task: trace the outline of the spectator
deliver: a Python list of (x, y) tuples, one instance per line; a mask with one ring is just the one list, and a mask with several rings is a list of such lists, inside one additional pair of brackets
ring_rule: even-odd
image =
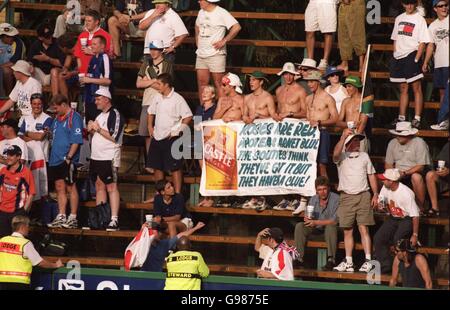
[(6, 166), (3, 166), (0, 170), (0, 237), (1, 237), (11, 234), (11, 221), (14, 216), (19, 215), (24, 215), (29, 211), (35, 193), (34, 180), (29, 168), (21, 163), (22, 151), (20, 147), (16, 145), (11, 145), (1, 153), (6, 156)]
[(312, 127), (317, 127), (320, 131), (320, 140), (318, 156), (319, 168), (319, 175), (323, 176), (327, 176), (327, 166), (329, 161), (330, 145), (330, 135), (326, 128), (335, 125), (338, 117), (335, 101), (327, 92), (326, 93), (320, 84), (324, 82), (321, 78), (321, 75), (319, 71), (312, 71), (308, 76), (304, 77), (304, 80), (308, 81), (308, 86), (313, 93), (306, 98), (306, 107), (307, 119)]
[(313, 217), (309, 218), (304, 214), (304, 220), (296, 224), (295, 229), (295, 243), (299, 253), (298, 261), (302, 264), (304, 263), (305, 247), (307, 240), (308, 239), (320, 237), (324, 237), (327, 245), (327, 264), (321, 268), (324, 270), (331, 271), (335, 265), (336, 252), (337, 248), (337, 212), (339, 204), (339, 195), (330, 191), (329, 180), (325, 177), (319, 176), (315, 182), (316, 194), (309, 200), (309, 205), (314, 206)]
[(131, 37), (145, 37), (145, 32), (138, 27), (140, 21), (145, 15), (146, 11), (150, 10), (150, 1), (140, 0), (115, 0), (115, 7), (113, 11), (113, 15), (108, 20), (108, 28), (111, 35), (116, 57), (121, 57), (121, 42), (120, 37), (122, 33)]
[(328, 65), (328, 62), (332, 47), (333, 36), (337, 28), (336, 0), (310, 0), (305, 12), (305, 25), (306, 37), (307, 55), (309, 59), (314, 59), (315, 37), (315, 32), (319, 31), (323, 34), (324, 40), (324, 54), (319, 64), (318, 69), (321, 70), (325, 70)]
[(180, 233), (173, 237), (169, 238), (165, 232), (167, 229), (167, 223), (163, 222), (161, 224), (154, 222), (152, 224), (152, 228), (156, 230), (157, 232), (151, 244), (149, 252), (147, 257), (140, 271), (145, 271), (162, 272), (165, 259), (168, 255), (170, 250), (173, 250), (178, 240), (184, 236), (188, 237), (198, 230), (204, 227), (206, 225), (202, 222), (198, 222), (196, 226), (186, 231)]
[(142, 64), (138, 73), (136, 84), (136, 88), (145, 88), (139, 125), (139, 135), (145, 137), (145, 148), (146, 162), (148, 157), (148, 152), (150, 144), (151, 138), (148, 131), (148, 119), (149, 115), (147, 111), (153, 97), (158, 94), (157, 82), (157, 78), (159, 74), (168, 73), (173, 79), (174, 73), (173, 64), (163, 57), (163, 51), (164, 49), (162, 40), (155, 40), (150, 43), (149, 49), (150, 53), (150, 59), (146, 58)]
[(304, 58), (301, 63), (294, 63), (297, 67), (297, 74), (294, 78), (297, 82), (303, 88), (306, 93), (306, 95), (310, 95), (312, 93), (307, 85), (307, 81), (304, 81), (303, 78), (307, 76), (311, 71), (316, 71), (318, 70), (316, 61), (312, 59)]
[[(440, 152), (437, 157), (438, 163), (438, 168), (435, 170), (428, 171), (426, 175), (426, 183), (431, 204), (431, 207), (428, 211), (426, 215), (431, 216), (439, 216), (438, 194), (445, 192), (448, 192), (449, 188), (448, 186), (449, 164), (449, 141), (444, 146)], [(444, 166), (439, 167), (439, 162), (444, 162)]]
[(152, 41), (159, 40), (163, 40), (164, 51), (163, 53), (168, 60), (173, 63), (175, 62), (175, 55), (176, 49), (181, 45), (183, 41), (189, 34), (183, 22), (178, 14), (171, 8), (172, 0), (153, 0), (152, 2), (155, 6), (155, 8), (147, 12), (139, 24), (139, 29), (145, 31), (146, 31), (144, 45), (144, 54), (150, 54), (149, 46)]
[(276, 74), (283, 77), (284, 84), (276, 89), (276, 96), (278, 111), (278, 119), (291, 118), (302, 118), (306, 117), (306, 93), (302, 86), (296, 83), (295, 82), (295, 76), (298, 74), (293, 63), (288, 62), (283, 65), (282, 70)]
[(417, 253), (416, 248), (412, 245), (408, 239), (402, 239), (397, 242), (395, 249), (396, 255), (393, 262), (391, 278), (389, 282), (389, 286), (394, 287), (396, 286), (399, 274), (402, 280), (402, 286), (405, 287), (421, 288), (432, 289), (432, 283), (429, 266), (426, 258), (421, 254)]
[(32, 115), (21, 117), (19, 121), (19, 137), (25, 141), (28, 150), (28, 154), (30, 162), (30, 168), (36, 181), (35, 186), (36, 191), (35, 200), (39, 200), (48, 195), (48, 186), (46, 162), (48, 162), (49, 140), (48, 141), (49, 130), (52, 124), (52, 119), (50, 116), (43, 112), (43, 95), (39, 93), (31, 95)]
[(112, 107), (111, 98), (111, 94), (108, 89), (104, 87), (100, 87), (96, 92), (95, 103), (98, 110), (102, 112), (96, 117), (95, 121), (90, 120), (87, 126), (88, 131), (92, 134), (91, 152), (89, 169), (91, 180), (95, 182), (96, 194), (96, 204), (99, 205), (106, 203), (108, 197), (111, 209), (111, 220), (106, 230), (109, 231), (115, 231), (119, 230), (119, 217), (120, 195), (117, 184), (118, 178), (118, 169), (120, 165), (120, 157), (123, 134), (124, 120), (118, 110)]
[(243, 120), (248, 124), (253, 123), (255, 119), (262, 119), (271, 118), (276, 121), (280, 120), (278, 115), (276, 112), (276, 106), (272, 95), (263, 88), (268, 81), (265, 74), (259, 71), (254, 71), (253, 73), (248, 75), (250, 77), (249, 82), (252, 93), (244, 97), (244, 113)]
[(441, 101), (437, 119), (438, 124), (431, 125), (431, 129), (436, 130), (444, 130), (444, 131), (449, 129), (449, 81), (448, 80), (445, 90), (443, 99)]
[(78, 69), (79, 73), (85, 74), (87, 73), (91, 58), (93, 57), (95, 53), (92, 49), (91, 45), (92, 43), (92, 39), (97, 36), (102, 36), (106, 39), (106, 43), (103, 52), (107, 54), (111, 57), (114, 57), (114, 52), (113, 47), (111, 44), (111, 35), (100, 27), (100, 16), (98, 12), (91, 10), (87, 10), (85, 16), (85, 29), (78, 37), (78, 39), (74, 49), (74, 55), (77, 60)]
[(32, 76), (41, 83), (42, 86), (46, 86), (50, 85), (51, 79), (51, 69), (55, 67), (60, 67), (64, 64), (65, 56), (61, 49), (58, 46), (57, 42), (52, 36), (52, 30), (50, 24), (45, 23), (38, 26), (37, 31), (38, 40), (31, 45), (28, 55), (28, 61), (32, 63), (34, 67)]
[[(354, 272), (354, 266), (352, 254), (354, 244), (353, 233), (353, 226), (356, 220), (360, 234), (365, 256), (365, 261), (359, 269), (360, 272), (368, 272), (372, 269), (371, 258), (371, 242), (368, 227), (375, 224), (373, 214), (372, 206), (376, 206), (378, 199), (378, 186), (374, 168), (367, 153), (359, 151), (360, 145), (360, 140), (365, 136), (358, 134), (352, 134), (349, 129), (345, 129), (333, 152), (333, 160), (337, 166), (339, 182), (338, 189), (340, 193), (339, 207), (338, 212), (339, 226), (344, 229), (344, 233), (345, 259), (337, 266), (332, 269), (341, 272)], [(373, 193), (372, 200), (370, 196), (369, 183)]]
[(425, 199), (425, 192), (424, 169), (431, 164), (428, 146), (422, 138), (413, 136), (419, 131), (415, 128), (412, 128), (411, 122), (398, 122), (395, 130), (389, 130), (390, 133), (397, 136), (389, 142), (386, 152), (385, 163), (385, 169), (394, 168), (398, 169), (400, 172), (401, 180), (406, 186), (411, 186), (416, 196), (417, 203), (422, 212)]
[(27, 147), (24, 141), (17, 136), (18, 130), (19, 130), (17, 121), (13, 119), (7, 119), (0, 124), (2, 133), (4, 140), (0, 141), (0, 168), (7, 165), (7, 158), (3, 156), (6, 155), (5, 152), (8, 148), (14, 145), (18, 146), (21, 150), (21, 163), (25, 165), (28, 160), (28, 152)]
[(223, 96), (219, 98), (215, 112), (212, 119), (221, 119), (225, 122), (237, 121), (241, 121), (243, 119), (244, 111), (244, 99), (242, 95), (242, 84), (238, 76), (232, 73), (228, 73), (227, 75), (222, 78), (222, 90)]
[[(76, 111), (72, 110), (67, 98), (62, 95), (57, 95), (52, 98), (52, 104), (56, 112), (56, 116), (51, 128), (51, 135), (52, 139), (50, 156), (49, 161), (49, 180), (54, 182), (57, 195), (59, 213), (56, 217), (53, 222), (48, 224), (48, 227), (55, 228), (63, 227), (66, 228), (78, 228), (77, 213), (79, 198), (76, 185), (76, 172), (75, 165), (78, 163), (80, 155), (80, 147), (83, 143), (82, 133), (83, 123), (81, 116)], [(69, 194), (70, 215), (66, 219), (66, 207), (68, 199)]]
[(399, 239), (410, 238), (411, 245), (416, 246), (418, 240), (419, 226), (419, 209), (416, 203), (413, 191), (406, 186), (400, 183), (400, 172), (396, 169), (387, 169), (384, 173), (377, 176), (384, 183), (379, 195), (383, 200), (382, 205), (386, 204), (390, 216), (385, 220), (374, 236), (374, 253), (381, 266), (381, 273), (390, 273), (392, 266), (392, 260), (390, 256), (390, 246), (397, 243)]
[(101, 87), (109, 88), (108, 92), (111, 92), (112, 86), (112, 66), (110, 58), (104, 52), (106, 44), (106, 39), (100, 35), (93, 36), (91, 43), (91, 50), (94, 54), (90, 60), (88, 69), (87, 76), (80, 78), (80, 84), (84, 84), (85, 96), (84, 94), (85, 112), (85, 118), (87, 123), (92, 120), (96, 119), (100, 112), (97, 108), (95, 102), (95, 95), (97, 90)]
[(10, 24), (6, 23), (2, 23), (0, 26), (0, 95), (4, 96), (10, 93), (14, 86), (14, 77), (12, 67), (17, 61), (25, 58), (25, 46), (22, 40), (18, 36), (18, 30)]
[(171, 254), (166, 258), (167, 270), (167, 275), (164, 290), (201, 290), (201, 278), (206, 278), (209, 274), (209, 269), (204, 260), (201, 253), (191, 250), (191, 244), (189, 238), (185, 236), (183, 236), (177, 240), (176, 247), (177, 251)]
[(85, 13), (90, 10), (98, 11), (102, 17), (106, 15), (105, 4), (105, 0), (76, 0), (80, 3), (79, 10), (80, 15), (79, 18), (79, 24), (76, 16), (77, 12), (74, 6), (70, 6), (72, 3), (68, 0), (67, 6), (63, 13), (57, 17), (53, 36), (56, 38), (63, 36), (67, 32), (72, 32), (79, 33), (83, 31), (83, 26), (82, 22), (85, 18)]
[[(236, 19), (227, 11), (215, 4), (221, 0), (199, 0), (200, 10), (196, 19), (195, 30), (195, 34), (197, 49), (196, 53), (197, 57), (195, 66), (197, 73), (198, 92), (200, 97), (203, 87), (209, 84), (211, 74), (215, 86), (218, 91), (218, 98), (222, 97), (224, 94), (223, 90), (220, 86), (225, 72), (226, 60), (226, 43), (234, 39), (241, 29), (241, 27)], [(227, 29), (229, 33), (225, 36)]]
[(270, 228), (266, 228), (258, 233), (255, 243), (255, 251), (259, 252), (259, 257), (264, 260), (260, 269), (255, 272), (259, 278), (263, 278), (283, 280), (294, 280), (293, 265), (293, 260), (298, 258), (298, 251), (293, 247), (289, 247), (284, 240), (283, 233), (281, 229), (277, 227)]
[(349, 70), (349, 63), (353, 58), (353, 52), (354, 50), (359, 59), (359, 71), (362, 72), (364, 63), (364, 59), (366, 52), (366, 32), (365, 28), (366, 16), (366, 4), (364, 0), (341, 0), (338, 11), (338, 22), (339, 26), (338, 31), (338, 42), (341, 59), (341, 63), (337, 68), (346, 72)]
[(192, 113), (184, 98), (174, 90), (171, 76), (164, 72), (157, 77), (158, 89), (159, 93), (153, 99), (148, 109), (149, 118), (148, 122), (149, 132), (152, 139), (149, 150), (148, 163), (149, 167), (155, 169), (154, 180), (156, 181), (164, 179), (164, 171), (171, 171), (176, 193), (180, 193), (183, 179), (181, 168), (183, 163), (181, 159), (175, 159), (171, 149), (174, 142), (176, 141), (180, 134), (190, 123), (192, 119)]
[(17, 103), (17, 108), (20, 110), (21, 116), (26, 116), (31, 115), (31, 109), (32, 111), (30, 100), (32, 94), (37, 93), (42, 93), (42, 85), (35, 79), (31, 75), (31, 65), (27, 62), (22, 60), (18, 60), (11, 68), (17, 81), (13, 89), (9, 95), (9, 99), (7, 101), (0, 109), (0, 115), (4, 114), (4, 113), (10, 109)]
[(349, 97), (349, 95), (345, 87), (340, 83), (340, 79), (343, 75), (343, 71), (335, 67), (328, 67), (324, 76), (322, 77), (330, 83), (325, 89), (328, 94), (332, 96), (336, 103), (336, 107), (338, 114), (340, 113), (342, 104), (345, 99)]
[(78, 73), (77, 64), (76, 60), (74, 56), (74, 49), (77, 42), (77, 37), (70, 34), (64, 34), (57, 39), (58, 46), (65, 56), (62, 68), (55, 67), (51, 69), (51, 80), (50, 87), (51, 85), (52, 96), (59, 94), (69, 97), (69, 93), (68, 86), (72, 86), (78, 84)]
[(179, 233), (190, 229), (194, 226), (190, 215), (185, 208), (185, 202), (182, 194), (176, 193), (172, 182), (163, 180), (157, 182), (155, 187), (158, 195), (155, 196), (154, 203), (154, 211), (155, 221), (159, 223), (162, 221), (166, 222), (168, 227), (168, 233), (170, 237), (174, 237)]
[(406, 120), (406, 112), (409, 105), (409, 99), (408, 92), (409, 84), (411, 84), (415, 99), (415, 116), (411, 123), (413, 127), (419, 129), (420, 125), (423, 106), (423, 96), (421, 84), (421, 80), (424, 76), (422, 72), (421, 58), (424, 51), (426, 43), (430, 42), (430, 38), (425, 19), (421, 16), (416, 9), (417, 5), (417, 0), (402, 0), (402, 4), (405, 12), (396, 18), (391, 38), (394, 42), (394, 52), (390, 67), (390, 81), (394, 83), (399, 83), (400, 91), (400, 103), (399, 116), (390, 124), (394, 127), (397, 122)]
[[(33, 266), (38, 266), (42, 268), (59, 268), (64, 266), (59, 258), (55, 263), (42, 258), (36, 250), (30, 240), (26, 239), (29, 233), (29, 225), (30, 221), (28, 217), (21, 215), (17, 215), (12, 218), (11, 224), (13, 232), (11, 236), (7, 236), (0, 239), (0, 270), (2, 270), (0, 277), (0, 290), (26, 290), (30, 289), (31, 275)], [(17, 252), (5, 250), (8, 248), (14, 248), (19, 250)]]
[(357, 133), (366, 136), (361, 141), (360, 151), (364, 152), (369, 153), (369, 142), (365, 133), (367, 124), (369, 118), (367, 114), (361, 112), (362, 95), (361, 91), (363, 87), (363, 85), (359, 77), (355, 76), (348, 76), (346, 79), (344, 84), (347, 90), (349, 97), (343, 100), (340, 113), (339, 114), (339, 118), (336, 124), (338, 127), (351, 129), (355, 133)]

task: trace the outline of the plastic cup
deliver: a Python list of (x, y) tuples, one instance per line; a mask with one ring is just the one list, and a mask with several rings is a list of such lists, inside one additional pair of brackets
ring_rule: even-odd
[(349, 121), (348, 123), (347, 121), (347, 125), (348, 129), (355, 129), (355, 122), (353, 121)]
[(84, 86), (84, 83), (81, 82), (81, 78), (83, 78), (87, 75), (83, 73), (79, 73), (78, 75), (80, 83), (80, 86)]
[(86, 47), (87, 45), (87, 40), (88, 42), (87, 38), (80, 38), (80, 42), (82, 46), (82, 47)]
[(146, 221), (147, 223), (151, 223), (153, 220), (153, 215), (149, 214), (147, 215), (145, 215)]
[(70, 104), (72, 109), (75, 110), (77, 109), (78, 102), (71, 102)]
[(308, 205), (306, 209), (306, 215), (308, 218), (312, 218), (314, 210), (314, 206), (310, 205)]
[(438, 170), (440, 170), (444, 169), (445, 165), (445, 161), (443, 160), (439, 160), (438, 163)]

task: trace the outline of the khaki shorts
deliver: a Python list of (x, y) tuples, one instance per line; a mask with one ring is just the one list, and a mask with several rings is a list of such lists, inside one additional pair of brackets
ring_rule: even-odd
[(371, 206), (371, 194), (367, 191), (359, 194), (354, 195), (350, 195), (345, 193), (340, 193), (339, 206), (337, 213), (339, 220), (339, 226), (342, 228), (352, 228), (356, 220), (357, 225), (361, 225), (370, 226), (375, 224), (373, 213), (373, 210)]
[(225, 72), (226, 64), (226, 55), (220, 54), (204, 58), (199, 57), (197, 56), (196, 60), (195, 69), (206, 69), (214, 73), (223, 73)]
[(336, 4), (327, 3), (323, 3), (309, 2), (305, 12), (305, 32), (314, 32), (319, 31), (322, 33), (331, 33), (336, 32), (337, 26), (337, 15)]
[(49, 74), (45, 74), (40, 68), (36, 67), (34, 67), (34, 70), (33, 77), (37, 80), (43, 85), (41, 86), (46, 86), (50, 85), (51, 77), (51, 75)]

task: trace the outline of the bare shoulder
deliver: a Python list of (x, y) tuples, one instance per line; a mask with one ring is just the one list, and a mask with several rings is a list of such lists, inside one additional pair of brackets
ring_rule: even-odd
[(246, 94), (248, 95), (244, 95), (244, 103), (251, 102), (252, 100), (251, 99), (252, 95), (250, 94)]
[(306, 102), (311, 102), (313, 97), (313, 94), (311, 94), (306, 97)]
[(264, 91), (262, 95), (262, 96), (264, 99), (273, 101), (273, 98), (272, 93), (271, 95), (268, 91)]
[(276, 89), (275, 93), (276, 91), (276, 95), (277, 95), (281, 92), (284, 87), (283, 85), (281, 86), (280, 86)]
[(307, 95), (306, 94), (306, 92), (304, 88), (299, 84), (298, 83), (294, 83), (294, 85), (293, 89), (297, 92), (303, 94)]

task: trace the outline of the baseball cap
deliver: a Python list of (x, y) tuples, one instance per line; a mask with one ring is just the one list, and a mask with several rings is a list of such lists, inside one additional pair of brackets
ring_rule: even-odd
[(230, 73), (229, 73), (222, 78), (222, 83), (226, 85), (234, 86), (237, 93), (242, 94), (243, 92), (241, 86), (242, 88), (242, 84), (239, 78), (236, 74)]
[(15, 36), (19, 34), (18, 30), (10, 24), (8, 23), (4, 23), (0, 24), (0, 35)]
[(11, 145), (3, 151), (3, 155), (13, 155), (20, 156), (22, 155), (22, 151), (20, 147), (16, 145)]
[(164, 48), (163, 41), (161, 40), (154, 40), (152, 41), (151, 41), (149, 45), (149, 49), (154, 49), (163, 50)]
[(400, 173), (398, 169), (386, 169), (384, 173), (376, 175), (381, 180), (385, 180), (398, 181), (400, 178)]
[(101, 87), (95, 92), (95, 96), (102, 96), (106, 97), (110, 99), (112, 99), (111, 93), (110, 92), (107, 87)]

